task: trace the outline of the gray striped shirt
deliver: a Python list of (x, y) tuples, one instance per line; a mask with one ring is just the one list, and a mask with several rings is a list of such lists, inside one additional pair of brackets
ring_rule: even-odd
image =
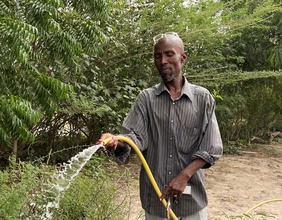
[[(207, 162), (205, 168), (211, 167), (222, 154), (222, 142), (214, 110), (215, 108), (215, 101), (209, 92), (205, 88), (191, 84), (184, 78), (185, 80), (180, 97), (176, 100), (172, 100), (164, 83), (158, 84), (141, 92), (134, 103), (123, 124), (122, 134), (132, 139), (142, 152), (161, 191), (163, 191), (165, 186), (182, 170), (192, 161), (197, 158), (201, 158)], [(187, 184), (191, 186), (192, 191), (191, 195), (183, 195), (178, 199), (178, 203), (173, 203), (172, 208), (176, 215), (184, 217), (191, 215), (207, 206), (207, 196), (204, 187), (204, 176), (202, 168), (194, 174)], [(144, 208), (149, 214), (165, 218), (166, 216), (166, 209), (160, 201), (148, 178), (143, 166), (140, 175), (140, 195), (143, 209)], [(129, 154), (128, 150), (127, 152), (116, 152), (116, 156), (124, 162)]]

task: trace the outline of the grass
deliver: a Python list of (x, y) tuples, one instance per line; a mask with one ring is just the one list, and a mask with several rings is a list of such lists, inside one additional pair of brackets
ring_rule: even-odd
[[(116, 205), (114, 202), (114, 195), (117, 189), (114, 183), (109, 181), (114, 178), (115, 173), (108, 172), (104, 167), (111, 166), (117, 166), (106, 158), (99, 156), (95, 157), (88, 161), (85, 167), (73, 182), (68, 190), (64, 194), (60, 201), (58, 208), (52, 210), (54, 220), (91, 219), (110, 219), (117, 220), (122, 219), (122, 212), (123, 208), (121, 204)], [(10, 166), (0, 172), (0, 220), (38, 219), (45, 211), (44, 207), (50, 200), (45, 191), (48, 189), (50, 178), (56, 171), (55, 167), (42, 164), (34, 164), (31, 162), (16, 162), (14, 158), (10, 158)]]

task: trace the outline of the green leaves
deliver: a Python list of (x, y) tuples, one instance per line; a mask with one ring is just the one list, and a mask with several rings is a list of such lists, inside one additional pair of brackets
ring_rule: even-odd
[[(228, 0), (215, 1), (211, 0), (202, 0), (192, 4), (182, 0), (139, 1), (77, 0), (1, 0), (0, 5), (0, 89), (2, 116), (0, 130), (1, 139), (7, 143), (14, 138), (34, 140), (27, 135), (42, 114), (52, 121), (55, 117), (58, 124), (43, 125), (46, 134), (56, 138), (58, 130), (70, 125), (75, 135), (83, 133), (87, 138), (88, 143), (93, 143), (96, 136), (106, 129), (116, 132), (137, 94), (144, 88), (159, 82), (159, 76), (154, 66), (152, 56), (153, 45), (152, 37), (157, 34), (169, 31), (177, 31), (185, 43), (185, 49), (188, 53), (188, 62), (182, 70), (192, 83), (198, 83), (219, 92), (215, 97), (221, 97), (220, 86), (231, 85), (253, 78), (270, 77), (279, 73), (267, 72), (253, 73), (254, 70), (281, 70), (281, 7), (279, 1), (267, 0), (254, 1)], [(32, 121), (25, 115), (29, 112), (36, 120)], [(56, 146), (56, 141), (52, 139), (45, 142)], [(20, 111), (15, 109), (15, 105), (19, 105)], [(11, 101), (11, 97), (18, 102)]]
[(73, 91), (71, 84), (76, 78), (85, 68), (84, 56), (86, 52), (90, 52), (97, 51), (97, 45), (106, 38), (103, 32), (103, 26), (107, 17), (106, 9), (107, 5), (106, 1), (99, 1), (33, 0), (19, 0), (15, 1), (3, 0), (0, 3), (0, 64), (0, 95), (1, 99), (0, 104), (1, 113), (0, 122), (0, 140), (7, 145), (11, 145), (13, 140), (18, 140), (22, 142), (32, 142), (35, 136), (30, 131), (42, 114), (46, 114), (50, 115), (59, 110), (60, 103), (68, 98)]
[(271, 50), (271, 51), (269, 59), (269, 61), (272, 67), (276, 69), (282, 68), (282, 45), (280, 45), (275, 47)]
[(40, 113), (32, 109), (31, 103), (25, 100), (15, 96), (8, 96), (4, 97), (2, 96), (0, 100), (0, 140), (2, 144), (11, 145), (11, 140), (18, 140), (26, 142), (30, 142), (34, 140), (34, 135), (29, 131), (28, 127), (35, 124), (40, 119)]

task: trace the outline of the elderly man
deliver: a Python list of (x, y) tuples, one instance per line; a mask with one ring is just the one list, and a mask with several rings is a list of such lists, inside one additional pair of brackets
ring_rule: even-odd
[[(145, 211), (146, 220), (159, 220), (166, 219), (166, 209), (159, 200), (164, 198), (171, 198), (172, 202), (171, 207), (179, 219), (200, 220), (207, 220), (206, 208), (207, 204), (207, 197), (204, 185), (204, 179), (203, 169), (208, 168), (222, 155), (222, 142), (215, 114), (215, 101), (207, 89), (189, 83), (182, 73), (182, 68), (187, 57), (182, 40), (177, 33), (171, 32), (165, 34), (161, 34), (154, 37), (154, 63), (162, 79), (160, 83), (150, 88), (146, 89), (140, 93), (123, 123), (122, 134), (132, 140), (142, 152), (162, 193), (161, 198), (157, 196), (142, 166), (140, 176), (140, 194), (142, 206)], [(120, 163), (126, 163), (130, 154), (130, 148), (126, 143), (119, 141), (115, 135), (107, 133), (102, 135), (98, 142), (99, 143), (109, 137), (113, 138), (105, 145), (109, 150), (113, 150), (115, 156)]]

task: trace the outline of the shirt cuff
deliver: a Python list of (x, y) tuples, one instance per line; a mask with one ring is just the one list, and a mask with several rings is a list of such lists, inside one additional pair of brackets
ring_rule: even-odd
[(218, 160), (219, 159), (221, 155), (212, 155), (205, 151), (198, 151), (193, 155), (192, 160), (198, 159), (198, 158), (202, 159), (207, 162), (206, 163), (202, 168), (202, 169), (206, 169), (211, 167), (211, 166), (215, 164), (216, 160)]

